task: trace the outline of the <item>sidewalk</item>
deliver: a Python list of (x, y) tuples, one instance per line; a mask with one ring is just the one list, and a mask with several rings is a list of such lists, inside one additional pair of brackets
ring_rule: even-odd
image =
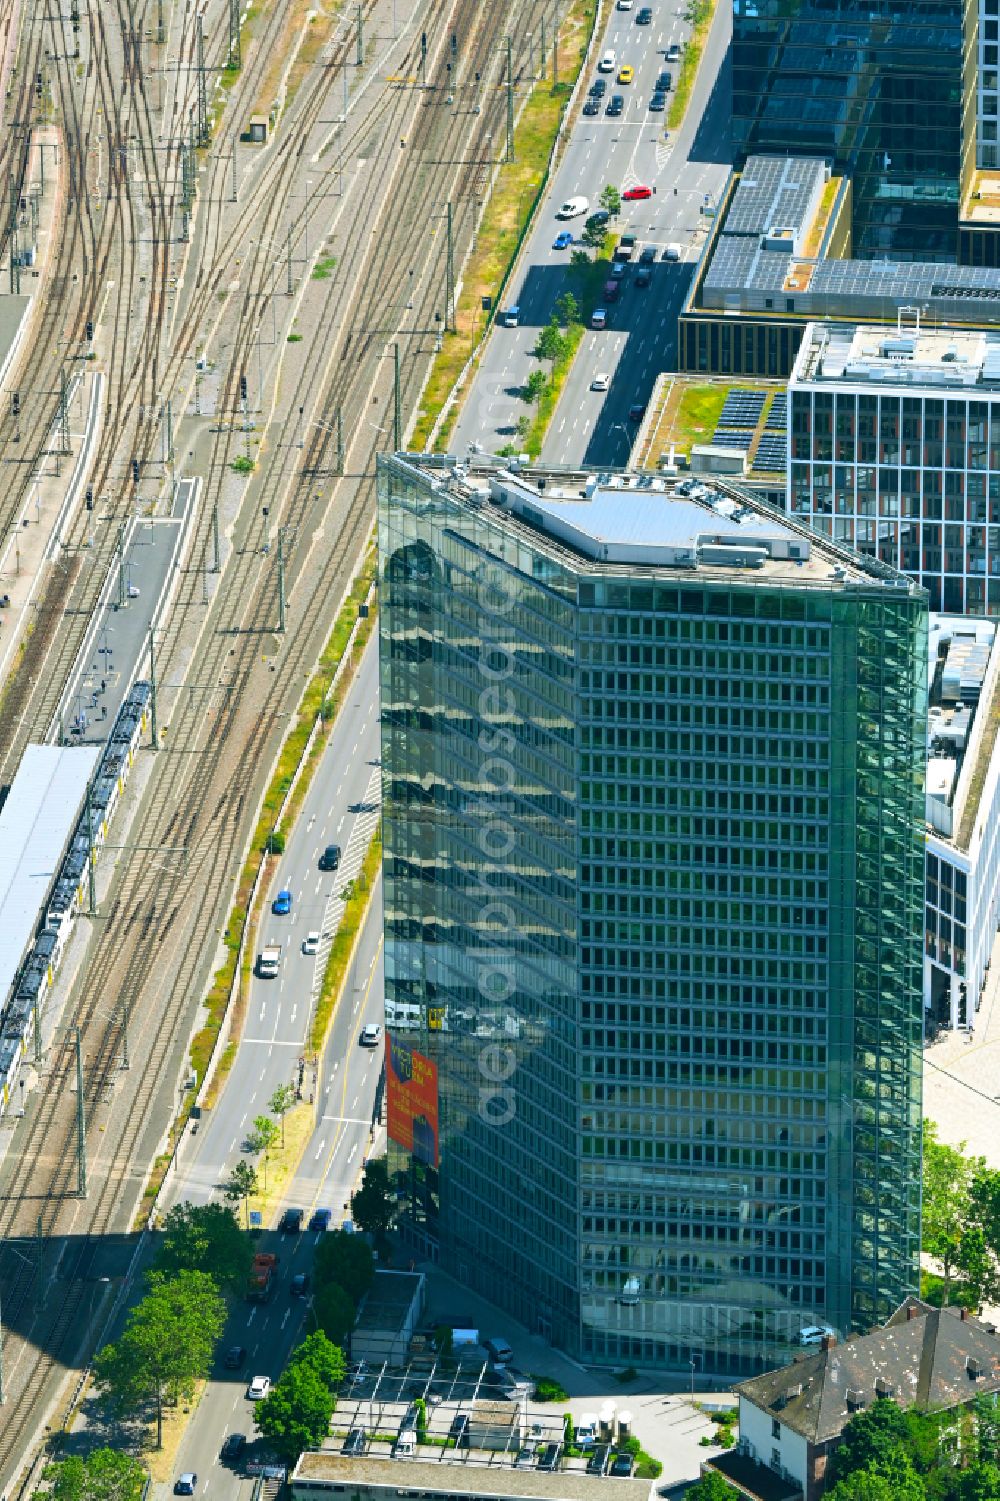
[(514, 1351), (514, 1366), (520, 1373), (548, 1377), (559, 1382), (569, 1395), (567, 1400), (553, 1405), (553, 1412), (571, 1412), (576, 1420), (613, 1402), (618, 1413), (632, 1413), (632, 1429), (646, 1452), (663, 1462), (663, 1474), (655, 1483), (657, 1491), (697, 1479), (701, 1461), (714, 1450), (699, 1444), (702, 1435), (715, 1435), (715, 1426), (696, 1403), (714, 1409), (736, 1407), (736, 1399), (727, 1390), (696, 1391), (693, 1405), (687, 1375), (640, 1371), (633, 1382), (621, 1385), (610, 1372), (582, 1366), (476, 1294), (468, 1290), (434, 1264), (424, 1262), (416, 1265), (426, 1275), (428, 1303), (425, 1322), (469, 1316), (483, 1339), (503, 1335)]
[(924, 1048), (924, 1116), (936, 1123), (942, 1140), (954, 1145), (965, 1142), (970, 1153), (984, 1156), (991, 1167), (1000, 1167), (1000, 933), (993, 945), (987, 982), (973, 1033), (959, 1031), (943, 1033), (940, 1041)]

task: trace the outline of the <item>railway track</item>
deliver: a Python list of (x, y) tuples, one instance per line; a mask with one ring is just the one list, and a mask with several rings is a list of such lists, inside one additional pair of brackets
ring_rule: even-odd
[[(453, 115), (437, 96), (390, 88), (348, 129), (324, 172), (329, 181), (375, 133), (386, 190), (373, 223), (356, 213), (344, 230), (334, 280), (300, 365), (283, 383), (282, 411), (269, 424), (258, 484), (235, 529), (224, 582), (207, 613), (192, 572), (182, 587), (159, 655), (164, 676), (182, 678), (192, 630), (199, 632), (186, 677), (199, 689), (169, 694), (169, 751), (157, 757), (141, 812), (143, 845), (185, 847), (185, 867), (169, 875), (151, 869), (148, 854), (124, 852), (71, 1009), (87, 1055), (84, 1090), (91, 1135), (90, 1198), (76, 1201), (71, 1088), (76, 1060), (67, 1036), (59, 1036), (0, 1184), (0, 1236), (24, 1233), (40, 1210), (46, 1236), (76, 1232), (89, 1242), (124, 1224), (135, 1172), (141, 1171), (147, 1118), (168, 1082), (210, 960), (259, 795), (264, 768), (240, 748), (273, 744), (287, 703), (293, 703), (372, 524), (376, 435), (367, 435), (373, 393), (384, 412), (391, 371), (384, 357), (391, 336), (403, 346), (404, 401), (419, 387), (436, 311), (443, 311), (444, 257), (427, 232), (426, 204), (457, 198), (482, 171), (484, 141), (498, 132), (504, 100), (498, 89), (478, 117)], [(23, 1269), (4, 1290), (5, 1321), (21, 1322), (36, 1349), (30, 1363), (18, 1348), (7, 1351), (8, 1404), (0, 1437), (0, 1482), (29, 1436), (37, 1403), (70, 1351), (83, 1285), (72, 1277), (54, 1288), (34, 1326), (28, 1318), (32, 1279)], [(158, 372), (159, 388), (183, 394), (183, 371), (236, 257), (239, 229), (225, 227), (213, 187), (225, 169), (216, 159), (210, 171), (203, 242), (214, 249), (186, 306), (182, 325)], [(514, 19), (498, 0), (433, 0), (424, 15), (442, 37), (454, 29), (463, 39), (462, 65), (487, 77), (496, 72), (495, 41), (500, 28)], [(262, 547), (275, 520), (297, 539), (288, 556), (294, 627), (280, 648), (280, 695), (259, 662), (260, 633), (274, 630), (277, 612), (275, 568)], [(241, 268), (243, 332), (237, 336), (223, 379), (221, 406), (230, 412), (253, 344), (256, 306), (274, 271), (261, 247)], [(288, 218), (299, 154), (289, 149), (273, 154), (243, 210), (263, 214), (261, 242)], [(218, 504), (240, 436), (234, 423), (219, 423), (208, 458), (194, 554), (208, 559), (212, 505)], [(318, 125), (330, 82), (313, 79), (298, 94), (287, 127), (302, 141)], [(316, 470), (330, 470), (331, 418), (339, 411), (347, 435), (347, 474), (317, 498)], [(369, 252), (373, 234), (390, 246), (378, 284), (352, 285), (351, 273)], [(44, 661), (56, 680), (68, 674), (74, 638), (64, 631)], [(99, 563), (67, 584), (67, 599), (86, 601), (103, 576)], [(319, 423), (289, 475), (288, 454), (297, 452), (301, 408)], [(127, 1078), (118, 1074), (122, 1018), (129, 1013), (132, 1066)], [(28, 689), (32, 729), (51, 709), (45, 694)], [(410, 300), (413, 326), (394, 328)], [(522, 2), (524, 25), (536, 8)]]

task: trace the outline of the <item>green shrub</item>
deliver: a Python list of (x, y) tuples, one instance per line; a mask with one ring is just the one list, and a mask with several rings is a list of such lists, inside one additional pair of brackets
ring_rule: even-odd
[(728, 1427), (720, 1427), (717, 1433), (717, 1441), (723, 1449), (727, 1449), (733, 1447), (736, 1441), (732, 1429)]
[(533, 1377), (534, 1384), (533, 1399), (539, 1402), (562, 1402), (568, 1400), (568, 1393), (557, 1381), (546, 1377)]
[(253, 472), (255, 465), (253, 460), (247, 456), (243, 455), (233, 460), (230, 466), (233, 472), (240, 474), (249, 474)]
[(268, 836), (267, 843), (267, 848), (269, 853), (279, 855), (284, 853), (286, 845), (286, 837), (283, 831), (279, 829), (273, 829)]

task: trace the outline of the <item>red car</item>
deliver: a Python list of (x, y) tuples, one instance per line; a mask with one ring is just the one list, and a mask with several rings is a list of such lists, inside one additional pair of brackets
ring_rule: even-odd
[(649, 199), (653, 196), (653, 189), (649, 186), (640, 184), (627, 189), (621, 194), (623, 201), (633, 201)]

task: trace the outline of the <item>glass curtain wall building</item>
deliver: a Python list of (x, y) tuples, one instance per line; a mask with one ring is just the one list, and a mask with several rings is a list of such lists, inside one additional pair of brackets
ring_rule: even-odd
[(389, 1140), (403, 1226), (414, 1246), (582, 1360), (731, 1374), (767, 1368), (789, 1356), (806, 1324), (870, 1328), (916, 1287), (919, 1239), (923, 753), (926, 688), (926, 605), (920, 587), (749, 501), (613, 492), (537, 488), (511, 475), (467, 474), (431, 460), (386, 459), (378, 466)]
[(733, 0), (733, 128), (736, 162), (755, 152), (827, 155), (852, 178), (853, 254), (858, 258), (955, 259), (961, 184), (975, 163), (977, 6), (964, 0)]

